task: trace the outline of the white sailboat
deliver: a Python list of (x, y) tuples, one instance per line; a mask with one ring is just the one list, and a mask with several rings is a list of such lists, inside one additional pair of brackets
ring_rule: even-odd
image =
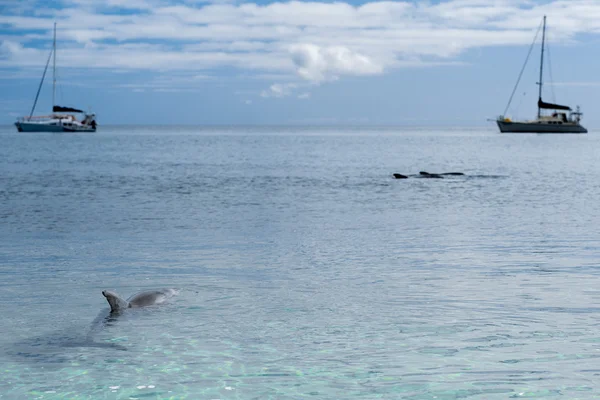
[[(530, 121), (514, 121), (504, 116), (500, 116), (496, 121), (501, 133), (587, 133), (587, 129), (583, 127), (580, 123), (582, 115), (578, 105), (575, 112), (568, 106), (544, 102), (542, 99), (543, 75), (544, 52), (546, 25), (546, 15), (543, 18), (543, 26), (540, 67), (539, 80), (538, 84), (539, 86), (538, 109), (537, 118)], [(542, 110), (553, 110), (548, 114), (544, 113)], [(509, 104), (506, 108), (505, 114), (510, 105), (510, 99)]]
[[(53, 47), (47, 61), (31, 112), (27, 117), (19, 118), (15, 124), (19, 132), (95, 132), (97, 126), (94, 113), (87, 113), (81, 110), (75, 108), (58, 106), (55, 102), (56, 82), (56, 22), (54, 25), (54, 34)], [(52, 100), (53, 108), (51, 115), (39, 116), (33, 115), (51, 57), (53, 58), (53, 83)], [(82, 119), (78, 119), (75, 114), (83, 115)]]

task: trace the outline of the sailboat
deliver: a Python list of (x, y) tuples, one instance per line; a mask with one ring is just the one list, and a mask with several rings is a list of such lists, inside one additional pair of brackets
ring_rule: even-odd
[[(580, 124), (582, 114), (578, 105), (574, 111), (568, 106), (557, 104), (549, 103), (542, 100), (543, 75), (544, 53), (546, 26), (546, 16), (543, 16), (543, 23), (541, 55), (539, 78), (539, 93), (537, 105), (538, 109), (537, 118), (530, 121), (514, 121), (504, 116), (500, 116), (496, 121), (501, 133), (587, 133), (587, 129)], [(545, 113), (541, 110), (551, 110), (551, 113)]]
[[(94, 113), (88, 113), (76, 108), (59, 106), (55, 104), (56, 82), (56, 23), (54, 23), (54, 32), (53, 47), (48, 58), (36, 96), (29, 116), (19, 118), (15, 124), (19, 132), (95, 132), (97, 126)], [(33, 115), (49, 64), (51, 57), (53, 60), (53, 81), (52, 102), (53, 106), (51, 115), (41, 116), (35, 116)], [(79, 120), (74, 114), (82, 115)]]

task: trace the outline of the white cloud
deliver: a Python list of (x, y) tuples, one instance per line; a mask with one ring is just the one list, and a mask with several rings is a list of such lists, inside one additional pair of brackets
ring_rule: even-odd
[[(329, 3), (290, 1), (259, 4), (186, 0), (175, 5), (167, 0), (62, 0), (62, 9), (48, 9), (44, 0), (1, 1), (3, 26), (11, 35), (0, 36), (0, 67), (26, 68), (44, 66), (51, 42), (53, 21), (58, 21), (59, 64), (64, 68), (104, 68), (128, 70), (183, 71), (199, 74), (211, 69), (232, 67), (251, 75), (296, 75), (309, 82), (321, 82), (349, 75), (373, 75), (394, 68), (460, 63), (459, 56), (468, 49), (507, 45), (528, 46), (543, 14), (547, 14), (551, 37), (569, 44), (580, 34), (600, 34), (600, 0), (554, 0), (539, 2), (527, 0), (448, 0), (440, 2), (376, 1), (356, 6), (341, 1)], [(263, 93), (271, 97), (278, 95), (271, 87)], [(39, 42), (45, 40), (44, 48), (40, 48)], [(132, 12), (116, 12), (125, 8)]]
[(277, 83), (271, 85), (268, 90), (264, 90), (261, 92), (261, 96), (266, 98), (270, 97), (281, 98), (286, 97), (291, 95), (293, 91), (297, 88), (297, 85), (293, 83), (281, 84)]
[(100, 1), (96, 0), (63, 0), (63, 4), (80, 6), (90, 8), (107, 8), (105, 9), (115, 8), (137, 10), (145, 10), (167, 3), (165, 2), (146, 0), (104, 0)]
[(368, 75), (377, 74), (383, 72), (383, 67), (373, 62), (369, 57), (352, 51), (345, 47), (339, 46), (323, 48), (313, 44), (300, 44), (291, 47), (290, 52), (298, 74), (304, 79), (315, 82), (320, 82), (326, 80), (337, 79), (339, 75), (343, 74), (354, 75)]
[(294, 94), (298, 91), (308, 86), (314, 86), (314, 84), (310, 84), (302, 83), (298, 84), (294, 83), (275, 83), (270, 86), (267, 90), (263, 90), (260, 95), (264, 98), (283, 98), (287, 97), (294, 96), (298, 99), (303, 100), (308, 100), (311, 96), (311, 92), (303, 92), (296, 95)]

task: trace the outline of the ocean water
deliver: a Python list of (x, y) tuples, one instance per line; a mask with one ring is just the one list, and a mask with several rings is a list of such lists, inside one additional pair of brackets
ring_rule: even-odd
[[(353, 399), (415, 399), (600, 398), (600, 136), (594, 131), (587, 135), (499, 135), (494, 128), (291, 128), (101, 127), (96, 134), (19, 134), (10, 125), (0, 130), (0, 399)], [(109, 288), (125, 296), (150, 288), (177, 288), (180, 293), (164, 305), (131, 310), (111, 318), (101, 291)], [(466, 173), (441, 179), (393, 179), (392, 173), (417, 174), (421, 171)]]

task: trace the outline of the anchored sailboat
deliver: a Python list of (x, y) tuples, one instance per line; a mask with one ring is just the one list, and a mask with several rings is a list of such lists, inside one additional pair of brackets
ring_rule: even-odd
[[(75, 108), (58, 106), (55, 102), (56, 82), (56, 22), (54, 25), (54, 32), (53, 47), (48, 58), (36, 96), (29, 116), (25, 117), (19, 118), (15, 124), (19, 132), (96, 132), (96, 127), (95, 114), (85, 112)], [(51, 57), (53, 60), (53, 80), (52, 103), (53, 105), (52, 114), (45, 116), (33, 116), (37, 102)], [(73, 113), (82, 114), (83, 118), (79, 121)]]
[[(543, 18), (543, 25), (539, 81), (538, 111), (536, 119), (531, 121), (513, 121), (503, 115), (499, 117), (496, 121), (501, 133), (587, 133), (587, 130), (580, 123), (582, 115), (578, 105), (575, 112), (568, 106), (544, 102), (542, 99), (543, 75), (544, 52), (546, 25), (546, 15)], [(543, 113), (542, 110), (552, 110), (552, 113), (548, 115)], [(513, 96), (518, 84), (518, 80), (513, 92)], [(509, 104), (506, 108), (505, 113), (510, 105), (510, 99)]]

